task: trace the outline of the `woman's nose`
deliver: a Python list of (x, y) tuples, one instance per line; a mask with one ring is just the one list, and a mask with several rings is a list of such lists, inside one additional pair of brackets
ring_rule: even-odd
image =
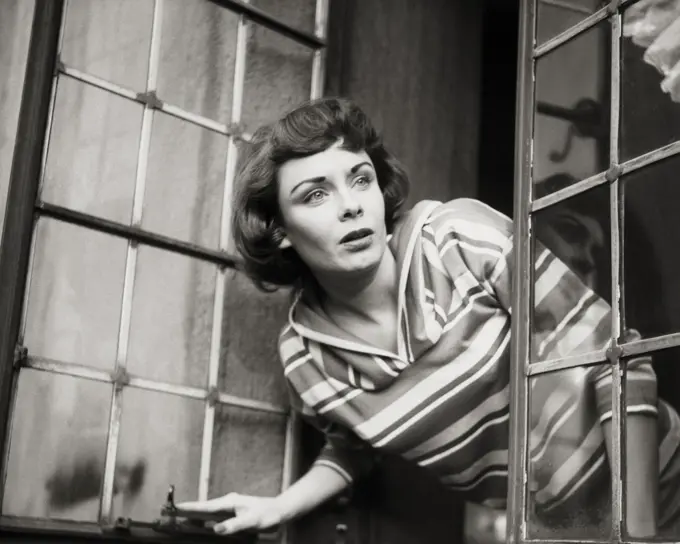
[(357, 199), (352, 197), (350, 194), (342, 198), (340, 209), (340, 218), (343, 220), (351, 219), (363, 215), (363, 209), (361, 205)]

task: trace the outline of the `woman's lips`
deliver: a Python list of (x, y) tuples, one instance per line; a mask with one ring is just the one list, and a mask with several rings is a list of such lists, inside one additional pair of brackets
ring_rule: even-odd
[(366, 228), (361, 228), (363, 229), (358, 229), (350, 232), (341, 238), (340, 243), (342, 244), (350, 242), (354, 242), (361, 239), (373, 234), (373, 230)]

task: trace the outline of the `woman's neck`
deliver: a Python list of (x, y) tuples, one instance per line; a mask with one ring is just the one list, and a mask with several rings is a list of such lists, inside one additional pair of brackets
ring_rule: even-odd
[(337, 276), (330, 278), (317, 278), (323, 293), (322, 303), (326, 311), (333, 316), (341, 317), (356, 316), (375, 322), (384, 318), (386, 312), (396, 314), (398, 277), (396, 261), (391, 251), (386, 250), (380, 264), (373, 270), (341, 277)]

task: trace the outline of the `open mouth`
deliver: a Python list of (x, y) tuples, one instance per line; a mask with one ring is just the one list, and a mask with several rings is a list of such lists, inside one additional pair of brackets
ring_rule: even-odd
[(353, 242), (364, 238), (373, 234), (373, 230), (366, 228), (355, 230), (346, 234), (339, 242), (342, 243)]

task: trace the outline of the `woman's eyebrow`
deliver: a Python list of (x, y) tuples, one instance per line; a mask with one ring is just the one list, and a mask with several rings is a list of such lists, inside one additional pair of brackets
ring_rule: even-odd
[(328, 179), (324, 176), (320, 176), (318, 177), (310, 178), (302, 181), (295, 185), (290, 192), (290, 194), (293, 194), (297, 189), (303, 185), (310, 183), (311, 184), (317, 184), (325, 182)]

